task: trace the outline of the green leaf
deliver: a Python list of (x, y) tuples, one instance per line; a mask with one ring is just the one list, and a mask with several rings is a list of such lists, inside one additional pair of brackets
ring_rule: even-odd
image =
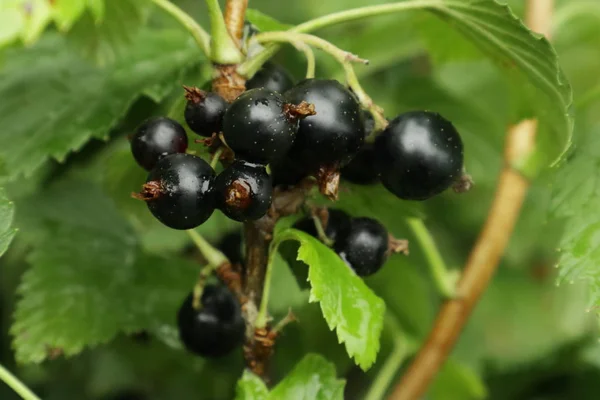
[(27, 234), (22, 236), (33, 247), (28, 259), (32, 268), (25, 273), (18, 291), (21, 297), (15, 312), (15, 321), (11, 329), (17, 361), (38, 363), (44, 360), (52, 350), (58, 350), (66, 356), (77, 354), (85, 347), (108, 342), (120, 332), (130, 333), (146, 329), (157, 329), (166, 324), (171, 324), (179, 304), (190, 289), (197, 274), (196, 265), (174, 258), (164, 259), (140, 254), (132, 229), (96, 185), (75, 181), (68, 181), (55, 186), (22, 204), (18, 220)]
[(512, 12), (509, 7), (496, 1), (484, 0), (442, 0), (440, 6), (433, 7), (434, 12), (449, 20), (451, 24), (481, 49), (510, 70), (517, 67), (532, 85), (546, 96), (536, 96), (537, 102), (530, 101), (527, 107), (536, 107), (531, 110), (525, 110), (528, 115), (532, 112), (552, 129), (543, 129), (544, 135), (540, 135), (539, 153), (551, 162), (560, 157), (570, 145), (573, 127), (570, 111), (572, 100), (572, 89), (559, 65), (556, 52), (547, 40), (540, 35), (531, 32)]
[(56, 0), (53, 5), (54, 13), (54, 19), (60, 29), (65, 31), (71, 28), (74, 23), (81, 17), (86, 8), (87, 0)]
[(337, 399), (343, 400), (345, 381), (336, 378), (335, 367), (321, 356), (316, 354), (307, 354), (285, 378), (269, 393), (264, 383), (255, 375), (247, 370), (238, 382), (236, 393), (236, 400), (276, 400), (280, 399), (301, 400), (333, 400)]
[(292, 25), (285, 24), (280, 22), (273, 18), (255, 9), (248, 9), (246, 12), (246, 18), (253, 24), (261, 31), (279, 31), (286, 30), (292, 27)]
[(376, 360), (383, 323), (385, 308), (385, 303), (369, 289), (361, 278), (356, 275), (339, 257), (336, 253), (315, 238), (303, 232), (288, 228), (276, 233), (274, 244), (276, 246), (283, 242), (291, 240), (299, 242), (298, 259), (309, 266), (308, 278), (311, 284), (310, 302), (319, 302), (323, 315), (331, 330), (335, 329), (340, 343), (344, 343), (348, 353), (363, 370), (367, 370)]
[(0, 47), (10, 43), (18, 39), (25, 23), (25, 18), (22, 12), (21, 12), (15, 7), (5, 7), (0, 4)]
[(237, 384), (236, 391), (236, 400), (264, 400), (269, 397), (269, 393), (268, 389), (263, 381), (257, 376), (251, 372), (245, 369), (244, 373), (240, 379)]
[(431, 387), (430, 394), (432, 400), (472, 400), (483, 399), (487, 397), (488, 393), (483, 381), (473, 370), (449, 358), (444, 364), (440, 372)]
[(33, 0), (29, 1), (22, 1), (19, 7), (25, 15), (25, 23), (20, 36), (25, 44), (30, 45), (36, 42), (52, 19), (52, 10), (50, 4), (47, 0)]
[(12, 228), (13, 219), (14, 215), (14, 203), (7, 198), (5, 190), (2, 188), (0, 188), (0, 257), (5, 253), (9, 246), (16, 233), (16, 229)]
[(101, 65), (109, 64), (128, 55), (131, 50), (131, 46), (137, 37), (147, 18), (150, 2), (143, 0), (120, 0), (106, 2), (101, 10), (93, 8), (82, 16), (72, 28), (67, 37), (69, 43), (82, 54)]
[(131, 49), (129, 55), (110, 67), (100, 68), (85, 63), (66, 48), (63, 41), (56, 37), (49, 38), (30, 50), (15, 49), (6, 52), (6, 63), (0, 74), (0, 98), (9, 99), (0, 103), (0, 118), (3, 122), (3, 129), (0, 133), (0, 157), (10, 174), (7, 178), (14, 179), (24, 174), (29, 175), (51, 157), (62, 161), (70, 151), (77, 150), (91, 138), (107, 138), (111, 129), (126, 112), (129, 106), (148, 88), (165, 81), (173, 82), (182, 70), (198, 62), (201, 58), (197, 47), (176, 32), (145, 32)]

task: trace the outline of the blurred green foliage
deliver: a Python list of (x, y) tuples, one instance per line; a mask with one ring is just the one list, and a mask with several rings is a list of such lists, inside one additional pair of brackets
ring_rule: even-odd
[[(14, 226), (20, 229), (9, 250), (0, 261), (0, 362), (19, 374), (43, 399), (100, 399), (124, 388), (147, 392), (150, 399), (227, 399), (236, 396), (236, 383), (243, 370), (241, 351), (216, 362), (195, 358), (180, 350), (173, 326), (174, 312), (195, 278), (194, 255), (184, 234), (164, 228), (128, 196), (146, 176), (130, 157), (126, 137), (139, 122), (152, 115), (168, 114), (181, 118), (181, 84), (201, 85), (211, 77), (205, 61), (187, 34), (172, 19), (146, 1), (88, 1), (86, 7), (67, 7), (78, 2), (65, 1), (58, 15), (50, 14), (43, 0), (31, 1), (35, 18), (24, 21), (13, 12), (19, 0), (1, 3), (0, 9), (0, 87), (0, 177), (16, 211)], [(594, 399), (599, 397), (600, 351), (596, 310), (600, 303), (599, 216), (594, 207), (599, 197), (600, 149), (597, 138), (600, 125), (600, 6), (596, 0), (557, 0), (553, 41), (561, 65), (573, 87), (575, 101), (570, 114), (576, 115), (574, 145), (560, 167), (544, 170), (534, 183), (507, 252), (490, 287), (479, 304), (449, 361), (427, 395), (432, 399)], [(338, 205), (354, 214), (379, 218), (396, 236), (414, 239), (405, 221), (406, 216), (423, 216), (449, 266), (461, 269), (493, 199), (495, 181), (502, 164), (502, 147), (506, 127), (531, 111), (527, 104), (540, 100), (538, 93), (508, 66), (498, 66), (473, 44), (435, 16), (419, 11), (368, 19), (324, 29), (318, 35), (372, 62), (356, 69), (365, 88), (390, 116), (414, 108), (438, 111), (456, 124), (465, 142), (466, 167), (477, 186), (462, 197), (449, 193), (418, 205), (395, 200), (379, 187), (367, 191), (348, 185)], [(395, 322), (384, 326), (378, 360), (367, 373), (356, 367), (323, 318), (319, 304), (308, 302), (308, 293), (300, 287), (282, 259), (277, 260), (272, 287), (271, 311), (279, 319), (291, 306), (301, 322), (287, 327), (277, 346), (273, 362), (274, 382), (282, 380), (310, 352), (326, 358), (308, 358), (324, 371), (324, 393), (340, 392), (338, 378), (346, 378), (345, 397), (362, 400), (395, 346), (396, 324), (413, 344), (425, 338), (441, 301), (433, 286), (422, 250), (414, 245), (409, 258), (393, 257), (383, 270), (365, 282), (386, 303), (386, 318)], [(385, 2), (360, 0), (297, 1), (251, 0), (251, 7), (289, 25), (331, 12)], [(198, 231), (214, 242), (238, 225), (217, 214)], [(286, 47), (274, 58), (301, 80), (306, 66), (301, 55)], [(340, 68), (324, 54), (317, 53), (317, 76), (343, 78)], [(203, 2), (196, 0), (174, 1), (205, 25), (209, 25)], [(11, 220), (13, 211), (3, 192), (0, 198), (2, 222)], [(49, 353), (48, 342), (73, 357), (42, 361)], [(4, 249), (13, 233), (8, 224), (0, 229), (0, 248)], [(0, 399), (13, 400), (16, 396), (0, 382)], [(523, 16), (523, 1), (511, 0), (509, 4), (517, 15)], [(53, 328), (72, 332), (72, 337), (52, 337)], [(302, 371), (272, 393), (303, 379)], [(544, 120), (556, 125), (565, 115), (554, 115)], [(138, 334), (141, 329), (150, 331), (148, 341)], [(542, 126), (543, 133), (558, 127)]]

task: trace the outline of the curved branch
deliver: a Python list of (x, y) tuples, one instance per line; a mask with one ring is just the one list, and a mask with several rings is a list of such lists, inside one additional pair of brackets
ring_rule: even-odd
[[(518, 160), (528, 156), (534, 151), (537, 126), (537, 120), (525, 120), (509, 130), (506, 141), (504, 159), (505, 164), (500, 176), (494, 199), (485, 224), (471, 253), (457, 287), (457, 297), (446, 301), (442, 307), (427, 340), (391, 395), (389, 399), (400, 400), (414, 400), (422, 396), (451, 351), (478, 300), (486, 288), (498, 265), (507, 245), (519, 216), (530, 182), (513, 167)], [(527, 6), (527, 22), (532, 30), (547, 34), (550, 30), (553, 0), (529, 0)]]
[(241, 48), (241, 41), (243, 34), (245, 15), (248, 4), (248, 0), (227, 0), (225, 11), (225, 23), (229, 33), (238, 47)]

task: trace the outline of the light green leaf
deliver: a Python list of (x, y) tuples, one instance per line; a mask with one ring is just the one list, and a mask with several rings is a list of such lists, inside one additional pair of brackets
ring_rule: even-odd
[(5, 190), (2, 188), (0, 188), (0, 257), (5, 253), (9, 246), (16, 233), (16, 229), (12, 228), (13, 219), (14, 215), (14, 203), (7, 198)]
[(52, 37), (30, 50), (15, 49), (6, 52), (6, 65), (0, 72), (0, 98), (9, 99), (0, 103), (0, 118), (3, 122), (3, 129), (0, 133), (0, 157), (10, 174), (8, 178), (13, 179), (24, 174), (29, 175), (51, 157), (62, 161), (69, 152), (78, 149), (91, 138), (107, 138), (110, 130), (145, 89), (164, 81), (175, 81), (183, 69), (202, 60), (197, 47), (178, 32), (145, 32), (130, 50), (130, 54), (115, 64), (105, 68), (91, 66), (69, 52), (60, 38)]
[(278, 31), (290, 29), (291, 25), (286, 24), (282, 23), (271, 17), (257, 10), (253, 9), (248, 9), (246, 13), (246, 18), (253, 24), (261, 31)]
[(257, 376), (251, 372), (245, 369), (244, 373), (240, 379), (237, 384), (236, 391), (236, 400), (264, 400), (268, 399), (269, 393), (268, 389), (263, 381)]
[(475, 400), (487, 398), (487, 390), (483, 381), (472, 369), (449, 358), (444, 364), (440, 372), (434, 381), (430, 390), (430, 395), (432, 400)]
[(321, 356), (316, 354), (307, 354), (297, 365), (286, 377), (286, 378), (275, 387), (270, 394), (270, 399), (310, 400), (333, 400), (337, 399), (342, 400), (345, 381), (337, 379), (336, 374), (335, 367)]
[(95, 22), (98, 23), (102, 22), (105, 16), (106, 9), (104, 0), (88, 0), (88, 6), (91, 12)]
[(21, 33), (21, 38), (26, 45), (30, 45), (36, 42), (39, 38), (48, 24), (51, 22), (52, 16), (52, 10), (50, 4), (47, 0), (32, 0), (27, 2), (22, 1), (20, 5), (22, 12), (26, 14), (24, 28)]
[(65, 31), (71, 28), (74, 23), (80, 18), (86, 8), (87, 0), (56, 0), (53, 5), (54, 13), (54, 19), (61, 30)]
[(356, 275), (340, 258), (335, 252), (310, 235), (297, 230), (288, 228), (278, 231), (275, 237), (274, 246), (286, 241), (292, 240), (299, 242), (298, 259), (309, 266), (308, 278), (311, 284), (310, 302), (319, 302), (323, 315), (331, 330), (335, 329), (340, 343), (344, 343), (348, 353), (363, 370), (367, 370), (375, 361), (379, 347), (379, 342), (382, 329), (385, 306), (384, 302), (369, 289), (361, 278)]
[(0, 5), (0, 47), (1, 47), (14, 41), (19, 38), (21, 32), (25, 24), (24, 14), (14, 7), (8, 7), (6, 8), (2, 5)]
[(20, 205), (18, 220), (23, 229), (25, 240), (33, 249), (28, 258), (32, 268), (25, 273), (18, 291), (21, 298), (15, 311), (15, 321), (11, 329), (17, 361), (37, 363), (43, 361), (50, 351), (58, 350), (66, 356), (75, 355), (86, 347), (108, 342), (120, 332), (130, 333), (146, 329), (156, 330), (165, 324), (171, 324), (179, 304), (193, 285), (198, 268), (192, 263), (171, 257), (167, 259), (141, 255), (131, 228), (96, 185), (74, 181), (59, 184)]
[(336, 378), (335, 366), (318, 354), (307, 354), (285, 378), (269, 393), (264, 383), (255, 375), (247, 370), (238, 382), (236, 393), (236, 400), (277, 400), (281, 399), (292, 400), (343, 400), (345, 381)]

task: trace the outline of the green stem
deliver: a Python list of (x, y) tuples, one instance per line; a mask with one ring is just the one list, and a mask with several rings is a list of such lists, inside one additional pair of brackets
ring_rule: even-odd
[(258, 313), (255, 322), (255, 328), (258, 329), (265, 328), (268, 322), (269, 317), (268, 314), (268, 307), (270, 291), (271, 279), (275, 256), (277, 252), (277, 247), (279, 244), (279, 242), (275, 241), (271, 243), (269, 250), (269, 256), (265, 276), (262, 296), (261, 301)]
[(228, 262), (227, 257), (220, 251), (211, 245), (199, 234), (195, 230), (191, 229), (192, 230), (187, 230), (187, 232), (198, 249), (210, 266), (216, 268), (223, 264)]
[(211, 160), (210, 165), (214, 170), (216, 167), (224, 150), (223, 147), (219, 147), (213, 155)]
[(433, 238), (421, 219), (417, 218), (408, 218), (407, 222), (412, 231), (423, 250), (426, 259), (434, 282), (440, 294), (447, 298), (451, 298), (455, 296), (455, 280), (449, 272), (441, 255), (435, 243)]
[(305, 56), (307, 64), (306, 73), (306, 79), (311, 79), (315, 77), (316, 63), (314, 52), (312, 50), (309, 46), (302, 42), (298, 42), (293, 44), (298, 50), (303, 52)]
[(40, 398), (36, 395), (23, 383), (14, 375), (3, 366), (0, 363), (0, 380), (4, 382), (13, 390), (25, 400), (40, 400)]
[(383, 110), (374, 103), (361, 86), (351, 63), (354, 62), (368, 63), (368, 61), (364, 60), (349, 52), (342, 50), (331, 43), (317, 36), (289, 31), (272, 31), (255, 35), (253, 39), (261, 43), (268, 42), (286, 42), (296, 46), (301, 43), (315, 47), (329, 54), (336, 59), (339, 63), (343, 65), (346, 76), (347, 84), (351, 88), (358, 98), (362, 106), (373, 114), (375, 121), (375, 127), (374, 131), (379, 131), (387, 126), (387, 121), (383, 114)]
[(408, 347), (404, 339), (403, 335), (400, 333), (396, 335), (394, 341), (393, 350), (392, 350), (371, 386), (364, 400), (379, 400), (384, 399), (387, 390), (394, 379), (397, 372), (408, 355)]
[(329, 247), (332, 247), (334, 243), (327, 235), (324, 228), (320, 218), (316, 215), (312, 214), (314, 215), (311, 216), (313, 221), (319, 238), (323, 243)]
[[(301, 33), (311, 32), (318, 29), (341, 23), (378, 15), (384, 15), (407, 10), (429, 8), (433, 9), (440, 8), (444, 8), (449, 3), (441, 0), (410, 0), (397, 3), (369, 6), (347, 10), (327, 15), (305, 22), (290, 29), (289, 31)], [(240, 65), (238, 71), (242, 76), (251, 77), (267, 61), (279, 50), (279, 45), (270, 45), (260, 52)]]
[(210, 37), (206, 31), (191, 17), (185, 12), (174, 4), (167, 0), (151, 0), (157, 5), (176, 19), (189, 31), (204, 54), (208, 56), (210, 55)]
[(200, 272), (198, 279), (194, 287), (193, 292), (193, 300), (192, 305), (194, 309), (198, 310), (202, 307), (201, 304), (201, 298), (208, 279), (218, 267), (217, 265), (210, 264), (203, 267)]
[(237, 64), (243, 61), (243, 55), (230, 35), (227, 29), (221, 9), (217, 0), (205, 0), (208, 8), (211, 26), (211, 36), (212, 40), (211, 47), (210, 58), (214, 63), (226, 65), (231, 64)]

